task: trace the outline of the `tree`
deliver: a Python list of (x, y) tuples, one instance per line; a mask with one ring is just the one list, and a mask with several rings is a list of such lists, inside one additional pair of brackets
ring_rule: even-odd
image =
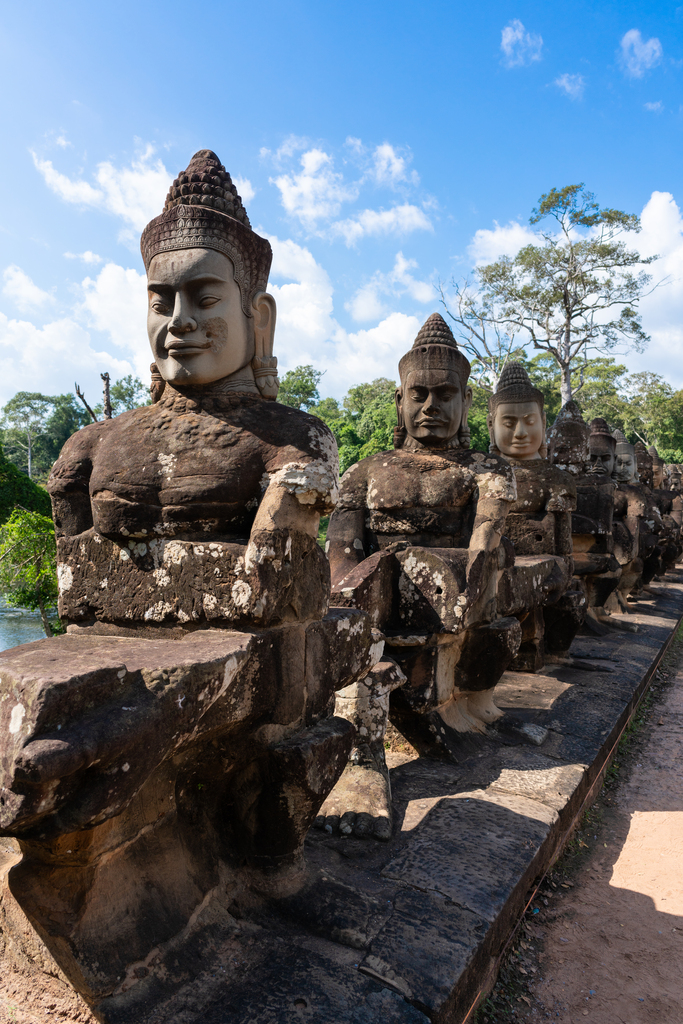
[(39, 610), (46, 637), (52, 636), (53, 632), (47, 613), (56, 609), (58, 594), (56, 563), (56, 543), (53, 523), (49, 517), (24, 509), (16, 509), (0, 530), (0, 585), (10, 606)]
[(276, 401), (294, 408), (308, 410), (320, 401), (318, 386), (325, 371), (318, 371), (311, 364), (297, 366), (294, 370), (286, 373), (280, 384)]
[(10, 452), (12, 448), (25, 454), (28, 476), (32, 478), (34, 446), (37, 438), (45, 431), (47, 416), (54, 400), (39, 393), (19, 392), (5, 404), (3, 411), (3, 425), (6, 431), (5, 438), (5, 446)]
[(470, 359), (472, 367), (471, 382), (488, 392), (494, 392), (501, 374), (507, 362), (516, 358), (515, 340), (519, 329), (496, 316), (496, 308), (493, 295), (484, 295), (467, 280), (462, 283), (452, 280), (455, 293), (454, 307), (450, 309), (443, 287), (440, 287), (441, 301), (447, 315), (454, 323), (460, 346)]
[[(109, 386), (109, 398), (112, 416), (117, 416), (124, 412), (143, 406), (151, 404), (150, 388), (141, 381), (139, 377), (129, 374)], [(94, 412), (98, 418), (103, 416), (107, 418), (104, 402), (94, 406)], [(101, 375), (104, 381), (105, 375)]]
[(36, 511), (46, 516), (51, 514), (51, 501), (48, 493), (30, 479), (5, 457), (4, 453), (0, 449), (0, 525), (4, 524), (18, 505), (30, 510)]
[(556, 233), (540, 232), (544, 244), (524, 246), (515, 257), (504, 256), (477, 271), (480, 293), (479, 310), (490, 330), (498, 329), (502, 335), (516, 333), (539, 351), (549, 353), (559, 366), (562, 405), (574, 397), (582, 383), (571, 378), (575, 368), (586, 360), (588, 350), (609, 351), (622, 342), (641, 351), (650, 340), (641, 323), (637, 305), (646, 292), (652, 277), (637, 267), (652, 263), (658, 256), (643, 257), (637, 251), (627, 249), (622, 235), (641, 231), (638, 216), (609, 208), (601, 208), (582, 183), (552, 190), (542, 196), (530, 219), (532, 226), (550, 217), (556, 223)]

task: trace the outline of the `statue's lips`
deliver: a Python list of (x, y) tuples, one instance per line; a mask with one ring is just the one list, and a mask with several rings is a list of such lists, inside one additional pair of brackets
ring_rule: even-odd
[(189, 355), (201, 353), (211, 348), (211, 343), (207, 341), (203, 343), (193, 342), (183, 343), (174, 341), (164, 346), (169, 355)]

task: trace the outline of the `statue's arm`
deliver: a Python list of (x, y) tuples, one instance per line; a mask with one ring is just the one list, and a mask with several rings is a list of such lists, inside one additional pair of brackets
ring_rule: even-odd
[(93, 526), (93, 520), (89, 489), (90, 478), (92, 473), (92, 452), (95, 439), (92, 428), (85, 427), (68, 439), (52, 469), (47, 487), (52, 500), (56, 537), (79, 535)]
[(337, 588), (343, 579), (371, 554), (369, 550), (366, 536), (367, 494), (367, 482), (366, 465), (362, 462), (351, 466), (341, 479), (339, 501), (331, 517), (328, 528), (326, 548), (330, 563), (333, 589)]
[(480, 472), (478, 476), (479, 494), (473, 530), (469, 546), (466, 574), (466, 595), (470, 613), (491, 597), (491, 589), (497, 577), (498, 563), (498, 550), (505, 528), (508, 511), (517, 497), (516, 483), (511, 466), (501, 465), (497, 471)]

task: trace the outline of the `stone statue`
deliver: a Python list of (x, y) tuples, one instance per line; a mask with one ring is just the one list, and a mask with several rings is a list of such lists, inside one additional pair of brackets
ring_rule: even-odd
[(342, 779), (323, 806), (318, 825), (387, 839), (391, 830), (390, 787), (384, 759), (384, 733), (389, 712), (393, 723), (424, 754), (460, 759), (472, 752), (500, 713), (491, 699), (495, 685), (517, 651), (522, 634), (515, 614), (532, 603), (533, 580), (548, 591), (554, 585), (557, 559), (530, 558), (515, 567), (511, 544), (501, 542), (509, 509), (517, 495), (511, 466), (500, 457), (470, 451), (467, 417), (472, 395), (468, 382), (470, 367), (443, 318), (435, 312), (423, 325), (410, 351), (400, 360), (395, 451), (376, 454), (351, 467), (342, 477), (339, 502), (327, 530), (334, 604), (367, 609), (386, 638), (386, 668), (369, 674), (364, 684), (338, 696), (336, 711), (354, 721), (359, 739)]
[(569, 648), (585, 617), (585, 598), (581, 589), (570, 588), (573, 570), (571, 515), (576, 506), (576, 485), (574, 476), (548, 462), (545, 433), (546, 421), (543, 393), (532, 386), (525, 368), (520, 363), (510, 362), (504, 369), (495, 392), (489, 399), (488, 425), (491, 452), (502, 455), (514, 468), (518, 495), (507, 516), (505, 533), (513, 543), (516, 556), (558, 556), (554, 586), (544, 591), (543, 598), (526, 608), (520, 617), (522, 628), (522, 644), (511, 668), (521, 671), (537, 671), (544, 663), (547, 655), (552, 658), (566, 657)]
[(649, 446), (648, 452), (652, 459), (653, 467), (653, 478), (652, 491), (654, 499), (661, 513), (664, 526), (661, 542), (661, 554), (662, 564), (660, 572), (664, 572), (673, 567), (683, 551), (681, 543), (679, 521), (683, 516), (683, 502), (680, 496), (673, 493), (669, 488), (665, 472), (665, 464), (654, 446)]
[(227, 906), (245, 888), (278, 895), (302, 884), (304, 835), (347, 762), (354, 734), (347, 720), (329, 716), (330, 697), (371, 670), (383, 652), (366, 613), (329, 609), (329, 563), (317, 543), (319, 518), (336, 502), (338, 468), (335, 440), (320, 420), (272, 401), (278, 388), (273, 347), (276, 303), (266, 291), (271, 255), (269, 242), (252, 231), (239, 196), (215, 154), (203, 149), (172, 185), (164, 210), (143, 232), (141, 247), (149, 282), (148, 334), (154, 357), (153, 404), (83, 428), (67, 442), (49, 480), (58, 542), (61, 617), (69, 623), (67, 636), (4, 652), (0, 720), (6, 741), (0, 752), (0, 834), (18, 837), (23, 856), (10, 873), (10, 889), (72, 983), (104, 1019), (124, 990), (151, 991), (165, 981), (149, 964), (152, 949), (194, 942), (198, 928), (231, 921)]
[(643, 591), (650, 592), (650, 584), (654, 577), (663, 571), (662, 553), (666, 544), (666, 530), (659, 507), (652, 490), (653, 484), (653, 460), (646, 446), (641, 440), (634, 445), (638, 477), (647, 505), (644, 530), (648, 531), (641, 540), (643, 547), (643, 571), (632, 592), (633, 598)]
[(629, 444), (621, 431), (615, 430), (613, 434), (616, 444), (613, 476), (617, 486), (614, 496), (613, 531), (615, 556), (621, 567), (621, 574), (618, 586), (606, 604), (607, 610), (628, 612), (627, 599), (642, 579), (644, 558), (649, 552), (649, 528), (646, 523), (647, 501), (645, 492), (638, 479), (635, 447)]
[(588, 438), (590, 431), (575, 400), (570, 400), (561, 409), (553, 425), (548, 432), (547, 439), (549, 461), (559, 469), (569, 472), (576, 477), (584, 475), (588, 458)]

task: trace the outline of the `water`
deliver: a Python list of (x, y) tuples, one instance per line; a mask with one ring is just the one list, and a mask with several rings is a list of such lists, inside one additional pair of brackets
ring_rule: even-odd
[(0, 595), (0, 651), (46, 637), (42, 625), (39, 612), (33, 612), (23, 609), (11, 608), (6, 605), (4, 598)]

